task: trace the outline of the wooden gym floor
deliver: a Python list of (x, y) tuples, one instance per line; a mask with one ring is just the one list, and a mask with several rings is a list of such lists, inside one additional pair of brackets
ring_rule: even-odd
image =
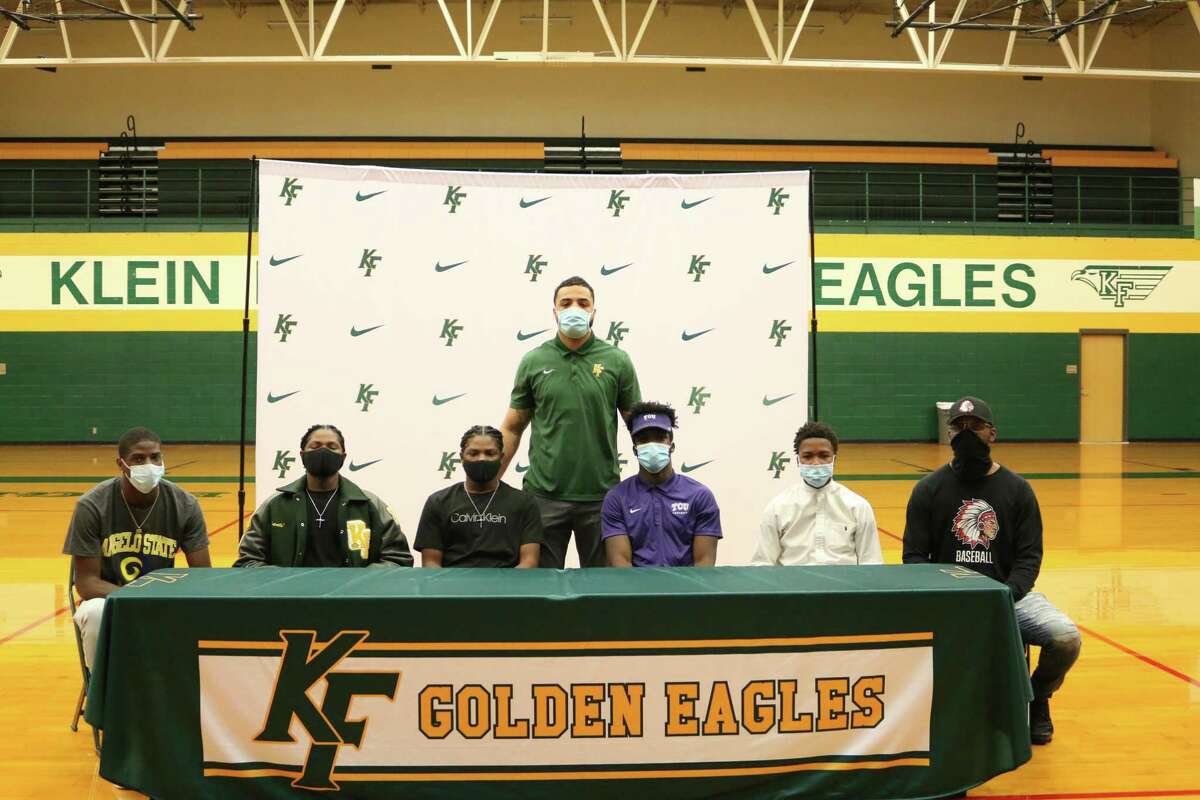
[[(1084, 644), (1081, 658), (1051, 705), (1057, 732), (1053, 744), (1035, 748), (1031, 762), (970, 792), (971, 797), (1056, 799), (1200, 797), (1200, 488), (1200, 443), (1112, 445), (1000, 444), (994, 449), (997, 459), (1032, 479), (1045, 520), (1045, 560), (1037, 587), (1080, 624)], [(67, 558), (59, 554), (76, 496), (115, 471), (113, 446), (0, 446), (0, 718), (0, 760), (5, 766), (2, 798), (139, 798), (98, 778), (90, 733), (84, 722), (74, 735), (68, 727), (81, 680), (65, 592)], [(948, 458), (948, 448), (924, 445), (844, 445), (837, 468), (846, 483), (872, 501), (881, 527), (885, 561), (898, 564), (906, 501), (913, 481)], [(229, 566), (237, 549), (236, 446), (165, 446), (170, 477), (199, 496), (208, 521), (214, 564)]]

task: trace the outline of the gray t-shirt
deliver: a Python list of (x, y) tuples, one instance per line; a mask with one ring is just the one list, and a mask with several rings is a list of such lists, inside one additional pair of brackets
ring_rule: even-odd
[[(122, 586), (154, 570), (173, 566), (176, 553), (180, 548), (187, 554), (206, 548), (209, 542), (204, 518), (196, 498), (166, 479), (159, 483), (159, 496), (153, 510), (138, 529), (121, 496), (121, 477), (116, 477), (97, 485), (81, 497), (76, 505), (63, 548), (64, 555), (101, 558), (101, 579)], [(151, 509), (133, 507), (138, 521)]]

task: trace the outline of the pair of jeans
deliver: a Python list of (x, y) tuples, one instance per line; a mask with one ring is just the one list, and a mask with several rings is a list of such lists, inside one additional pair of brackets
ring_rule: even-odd
[(585, 502), (562, 501), (534, 495), (543, 521), (544, 537), (540, 550), (539, 567), (561, 569), (565, 566), (567, 548), (573, 531), (580, 567), (607, 567), (607, 559), (601, 536), (601, 501)]
[(1057, 608), (1040, 592), (1031, 592), (1015, 604), (1017, 620), (1023, 642), (1040, 648), (1038, 663), (1031, 677), (1035, 700), (1047, 700), (1062, 684), (1067, 673), (1078, 657), (1081, 646), (1081, 640), (1076, 626), (1070, 618)]

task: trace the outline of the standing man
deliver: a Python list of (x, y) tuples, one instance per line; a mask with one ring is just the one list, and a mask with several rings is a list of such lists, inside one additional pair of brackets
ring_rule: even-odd
[(500, 481), (499, 475), (503, 445), (502, 433), (494, 427), (481, 425), (469, 428), (460, 440), (460, 457), (466, 480), (438, 491), (427, 499), (418, 526), (414, 547), (422, 553), (422, 568), (467, 567), (533, 568), (538, 566), (543, 527), (540, 511), (531, 496)]
[(1030, 731), (1032, 744), (1049, 744), (1054, 733), (1048, 702), (1079, 655), (1081, 641), (1075, 624), (1040, 593), (1031, 591), (1039, 574), (1043, 551), (1043, 529), (1038, 501), (1027, 480), (990, 459), (990, 444), (998, 438), (991, 410), (982, 399), (967, 396), (955, 402), (949, 423), (954, 459), (917, 483), (909, 500), (903, 543), (903, 563), (948, 563), (960, 565), (1006, 584), (1011, 592), (1023, 641), (1041, 648), (1038, 665), (1031, 677), (1034, 699), (1030, 706)]
[(633, 364), (626, 353), (595, 337), (591, 329), (595, 316), (593, 288), (580, 276), (564, 280), (555, 290), (553, 308), (558, 326), (558, 336), (525, 354), (518, 367), (508, 411), (501, 426), (504, 438), (502, 476), (518, 449), (524, 429), (533, 423), (529, 470), (523, 488), (534, 496), (542, 515), (545, 532), (539, 560), (542, 567), (563, 568), (572, 531), (581, 567), (604, 566), (607, 562), (601, 541), (600, 506), (608, 490), (619, 482), (616, 439), (618, 411), (627, 422), (630, 408), (641, 399)]
[(118, 477), (107, 480), (89, 490), (77, 502), (62, 552), (73, 557), (76, 589), (82, 599), (73, 618), (80, 631), (87, 668), (92, 666), (106, 595), (151, 571), (174, 566), (176, 552), (182, 549), (189, 567), (211, 567), (205, 520), (195, 497), (164, 478), (165, 468), (160, 436), (145, 427), (136, 427), (123, 434), (118, 443)]
[(714, 566), (718, 542), (722, 536), (719, 507), (711, 491), (695, 479), (675, 472), (670, 458), (674, 449), (673, 429), (677, 427), (675, 410), (667, 405), (645, 401), (631, 408), (630, 429), (639, 466), (638, 474), (621, 482), (607, 493), (603, 503), (602, 530), (608, 565), (614, 567), (649, 566)]
[(838, 443), (836, 433), (824, 422), (807, 422), (796, 434), (794, 441), (802, 482), (786, 489), (767, 504), (760, 525), (760, 536), (752, 564), (757, 565), (883, 564), (875, 516), (869, 501), (833, 479)]
[(313, 425), (301, 438), (301, 456), (306, 475), (281, 488), (258, 508), (239, 544), (239, 556), (233, 567), (321, 567), (412, 566), (413, 560), (405, 537), (388, 506), (377, 495), (364, 490), (338, 473), (346, 458), (344, 436), (334, 425)]

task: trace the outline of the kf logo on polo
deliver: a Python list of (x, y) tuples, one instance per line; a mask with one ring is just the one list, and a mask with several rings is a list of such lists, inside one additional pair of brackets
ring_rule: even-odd
[(355, 404), (362, 404), (362, 411), (367, 412), (377, 396), (380, 392), (373, 387), (373, 384), (360, 384)]
[(447, 187), (447, 191), (442, 205), (450, 206), (449, 213), (455, 213), (466, 197), (468, 193), (461, 191), (461, 186), (454, 186), (452, 185)]
[(280, 336), (279, 342), (286, 342), (289, 336), (298, 324), (298, 320), (293, 320), (291, 314), (279, 314), (275, 328), (274, 333)]
[(358, 269), (365, 270), (364, 277), (370, 277), (374, 270), (378, 268), (378, 264), (382, 260), (382, 256), (376, 255), (376, 249), (364, 249)]
[(289, 450), (277, 450), (272, 468), (272, 471), (278, 471), (278, 477), (282, 479), (286, 477), (288, 472), (295, 461), (296, 457), (291, 455)]
[(445, 339), (445, 346), (449, 347), (453, 345), (459, 334), (464, 329), (463, 325), (458, 324), (458, 319), (444, 319), (443, 327), (439, 338)]
[(769, 336), (769, 338), (775, 342), (774, 347), (781, 347), (784, 340), (793, 327), (787, 324), (787, 319), (778, 319), (773, 321)]
[(790, 195), (784, 192), (784, 187), (771, 188), (767, 206), (773, 209), (773, 215), (779, 215)]
[(607, 208), (613, 211), (612, 217), (619, 217), (625, 206), (631, 198), (622, 190), (611, 190)]
[[(340, 787), (331, 778), (340, 746), (361, 747), (368, 722), (367, 718), (348, 719), (353, 698), (372, 696), (394, 700), (401, 672), (334, 671), (335, 667), (369, 636), (367, 631), (342, 631), (319, 650), (314, 650), (315, 631), (282, 630), (279, 634), (285, 645), (276, 682), (263, 729), (254, 739), (261, 742), (291, 743), (296, 741), (291, 732), (293, 720), (297, 721), (311, 742), (302, 774), (292, 782), (292, 786), (312, 790), (336, 790)], [(308, 692), (323, 679), (326, 687), (319, 709), (313, 702)]]
[(285, 178), (279, 198), (285, 198), (285, 206), (290, 206), (296, 198), (298, 193), (305, 187), (298, 182), (299, 178)]
[(544, 268), (548, 265), (547, 261), (543, 259), (541, 254), (529, 254), (524, 274), (530, 275), (530, 281), (535, 283), (541, 275)]

